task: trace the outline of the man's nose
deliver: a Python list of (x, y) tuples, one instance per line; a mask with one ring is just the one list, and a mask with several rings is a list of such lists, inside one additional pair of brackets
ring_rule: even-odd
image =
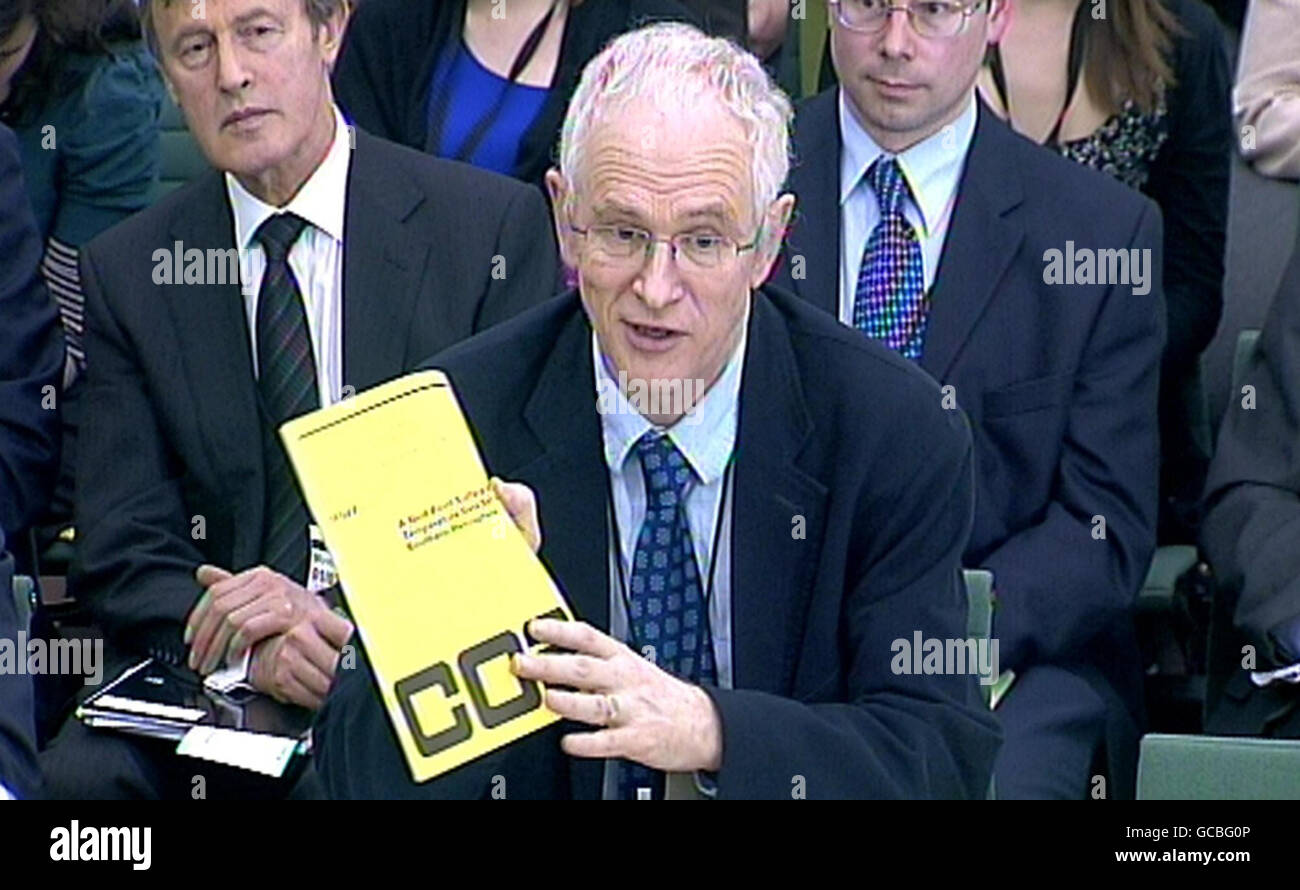
[(238, 93), (247, 89), (252, 83), (251, 72), (243, 65), (242, 54), (232, 39), (218, 39), (216, 47), (218, 87), (225, 93)]
[(912, 53), (913, 41), (915, 36), (912, 29), (909, 12), (903, 7), (891, 7), (888, 12), (884, 31), (881, 36), (880, 49), (882, 54), (888, 57), (910, 57)]
[(649, 252), (638, 278), (640, 299), (652, 309), (661, 309), (671, 304), (677, 297), (680, 280), (671, 243), (664, 241), (656, 241), (649, 246)]

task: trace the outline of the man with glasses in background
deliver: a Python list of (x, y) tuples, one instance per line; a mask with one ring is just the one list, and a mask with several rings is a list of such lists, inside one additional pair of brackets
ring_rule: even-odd
[[(695, 793), (732, 797), (983, 797), (998, 739), (971, 674), (916, 672), (896, 658), (899, 640), (965, 638), (966, 600), (958, 567), (972, 511), (971, 439), (963, 415), (942, 409), (938, 387), (914, 366), (778, 289), (760, 289), (777, 255), (794, 199), (780, 191), (788, 169), (790, 105), (752, 56), (686, 25), (658, 25), (619, 37), (586, 67), (562, 131), (559, 168), (547, 176), (563, 258), (577, 273), (578, 289), (437, 357), (429, 364), (448, 372), (492, 472), (525, 482), (536, 492), (543, 532), (541, 554), (579, 621), (533, 620), (528, 632), (560, 650), (516, 659), (515, 675), (546, 684), (546, 706), (567, 720), (420, 786), (412, 782), (367, 665), (339, 673), (313, 733), (318, 768), (331, 794), (343, 797), (661, 798), (673, 772)], [(643, 383), (659, 396), (636, 404)]]
[(790, 181), (800, 207), (776, 281), (928, 370), (973, 423), (977, 473), (975, 525), (962, 564), (994, 571), (997, 600), (993, 629), (1011, 686), (996, 708), (1006, 738), (995, 771), (999, 798), (1131, 795), (1142, 714), (1141, 671), (1131, 611), (1155, 545), (1158, 451), (1156, 396), (1164, 332), (1160, 211), (1142, 195), (1014, 134), (978, 101), (974, 84), (987, 47), (999, 40), (1009, 20), (1009, 0), (899, 2), (830, 0), (831, 52), (840, 85), (804, 102), (797, 113), (796, 166)]

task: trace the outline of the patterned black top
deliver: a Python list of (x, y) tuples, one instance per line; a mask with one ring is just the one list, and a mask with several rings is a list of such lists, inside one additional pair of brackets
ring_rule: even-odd
[(1151, 167), (1169, 137), (1168, 114), (1167, 105), (1162, 95), (1157, 107), (1149, 113), (1145, 112), (1132, 100), (1127, 101), (1121, 110), (1088, 136), (1063, 142), (1055, 147), (1065, 157), (1084, 165), (1108, 174), (1134, 189), (1143, 191), (1150, 177)]

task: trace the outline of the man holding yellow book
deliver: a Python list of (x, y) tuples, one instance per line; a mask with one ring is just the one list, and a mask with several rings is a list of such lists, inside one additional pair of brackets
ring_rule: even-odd
[[(339, 671), (315, 728), (317, 766), (330, 794), (342, 797), (660, 798), (672, 774), (688, 777), (696, 793), (716, 797), (983, 797), (999, 737), (970, 672), (899, 670), (894, 641), (966, 637), (966, 605), (959, 565), (973, 514), (972, 444), (965, 416), (945, 408), (939, 387), (918, 368), (785, 292), (765, 285), (794, 205), (778, 191), (788, 171), (790, 106), (752, 56), (686, 26), (662, 24), (620, 37), (589, 64), (567, 114), (557, 168), (547, 176), (563, 258), (576, 272), (578, 289), (445, 352), (429, 363), (449, 379), (491, 473), (527, 484), (537, 496), (542, 530), (541, 556), (576, 620), (534, 619), (527, 632), (541, 644), (509, 660), (517, 681), (544, 685), (544, 706), (564, 719), (422, 783), (412, 778), (363, 649), (356, 669)], [(634, 383), (653, 396), (631, 404)]]

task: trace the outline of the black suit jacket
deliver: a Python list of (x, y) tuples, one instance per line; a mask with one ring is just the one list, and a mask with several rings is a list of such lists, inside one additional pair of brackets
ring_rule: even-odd
[[(957, 566), (971, 519), (971, 444), (963, 415), (942, 409), (936, 386), (912, 366), (786, 294), (773, 289), (755, 296), (741, 388), (734, 485), (732, 587), (734, 690), (706, 688), (722, 717), (724, 753), (718, 792), (725, 797), (790, 797), (795, 776), (803, 776), (810, 797), (983, 797), (998, 736), (971, 676), (895, 675), (890, 671), (891, 642), (918, 632), (940, 639), (965, 637), (966, 598)], [(605, 466), (594, 389), (590, 326), (572, 292), (431, 361), (449, 374), (491, 473), (530, 484), (537, 494), (544, 538), (541, 555), (579, 618), (605, 630), (609, 627)], [(339, 671), (315, 733), (318, 768), (332, 794), (347, 797), (484, 797), (502, 775), (508, 797), (599, 797), (603, 761), (568, 759), (559, 748), (560, 728), (551, 727), (424, 785), (414, 785), (363, 658), (359, 669)], [(806, 519), (806, 540), (794, 537), (793, 522)]]
[[(332, 78), (335, 95), (349, 119), (370, 132), (412, 148), (433, 152), (435, 148), (428, 145), (428, 112), (430, 81), (438, 59), (449, 41), (460, 40), (467, 0), (438, 0), (434, 2), (403, 0), (364, 0), (350, 22)], [(513, 176), (540, 186), (546, 171), (555, 161), (553, 153), (567, 106), (584, 67), (613, 37), (651, 21), (695, 21), (694, 15), (675, 0), (590, 0), (570, 11), (550, 92), (538, 116), (523, 136)]]
[[(234, 247), (233, 219), (221, 173), (212, 172), (93, 240), (82, 254), (82, 280), (87, 300), (87, 375), (77, 481), (77, 551), (70, 579), (74, 595), (87, 601), (114, 643), (177, 660), (183, 655), (180, 629), (198, 594), (192, 572), (203, 561), (238, 571), (259, 563), (263, 527), (264, 473), (257, 397), (247, 321), (238, 283), (153, 285), (156, 249)], [(533, 188), (462, 164), (437, 160), (357, 131), (349, 176), (344, 233), (343, 332), (344, 385), (359, 391), (415, 368), (425, 357), (552, 295), (556, 256), (545, 204)]]
[[(31, 797), (39, 794), (40, 776), (36, 760), (33, 688), (31, 675), (6, 672), (0, 675), (0, 784), (18, 797)], [(12, 557), (6, 552), (4, 535), (0, 530), (0, 639), (16, 643), (19, 628), (14, 599), (11, 592), (14, 571)], [(21, 652), (17, 656), (24, 659), (27, 653)]]
[(1242, 646), (1255, 646), (1255, 669), (1270, 670), (1300, 656), (1296, 627), (1285, 641), (1289, 653), (1276, 651), (1274, 635), (1282, 625), (1300, 618), (1300, 548), (1295, 547), (1300, 526), (1300, 385), (1300, 241), (1273, 300), (1256, 347), (1247, 362), (1240, 385), (1252, 390), (1232, 392), (1223, 420), (1207, 483), (1202, 542), (1218, 579), (1206, 709), (1206, 729), (1211, 732), (1300, 736), (1300, 696), (1295, 687), (1283, 682), (1261, 689), (1250, 683)]
[(32, 523), (46, 507), (55, 480), (60, 452), (59, 419), (60, 394), (45, 387), (59, 387), (64, 361), (63, 332), (39, 271), (43, 247), (25, 192), (17, 141), (10, 129), (0, 126), (0, 529), (13, 537)]
[[(1156, 401), (1165, 318), (1161, 284), (1161, 220), (1155, 204), (1109, 178), (1058, 156), (1015, 134), (981, 105), (933, 291), (921, 366), (951, 391), (973, 422), (977, 483), (975, 523), (963, 564), (993, 570), (998, 598), (995, 626), (1004, 668), (1020, 669), (1039, 662), (1081, 666), (1121, 694), (1135, 720), (1141, 716), (1141, 677), (1131, 611), (1155, 545), (1158, 449)], [(798, 111), (791, 189), (798, 199), (787, 254), (775, 277), (812, 303), (838, 316), (840, 221), (839, 194), (840, 142), (835, 89), (808, 100)], [(1120, 285), (1046, 285), (1044, 251), (1066, 249), (1067, 240), (1079, 247), (1151, 249), (1151, 293), (1138, 297)], [(802, 255), (807, 277), (794, 281), (790, 259)], [(1106, 538), (1093, 539), (1094, 516), (1104, 517)]]

